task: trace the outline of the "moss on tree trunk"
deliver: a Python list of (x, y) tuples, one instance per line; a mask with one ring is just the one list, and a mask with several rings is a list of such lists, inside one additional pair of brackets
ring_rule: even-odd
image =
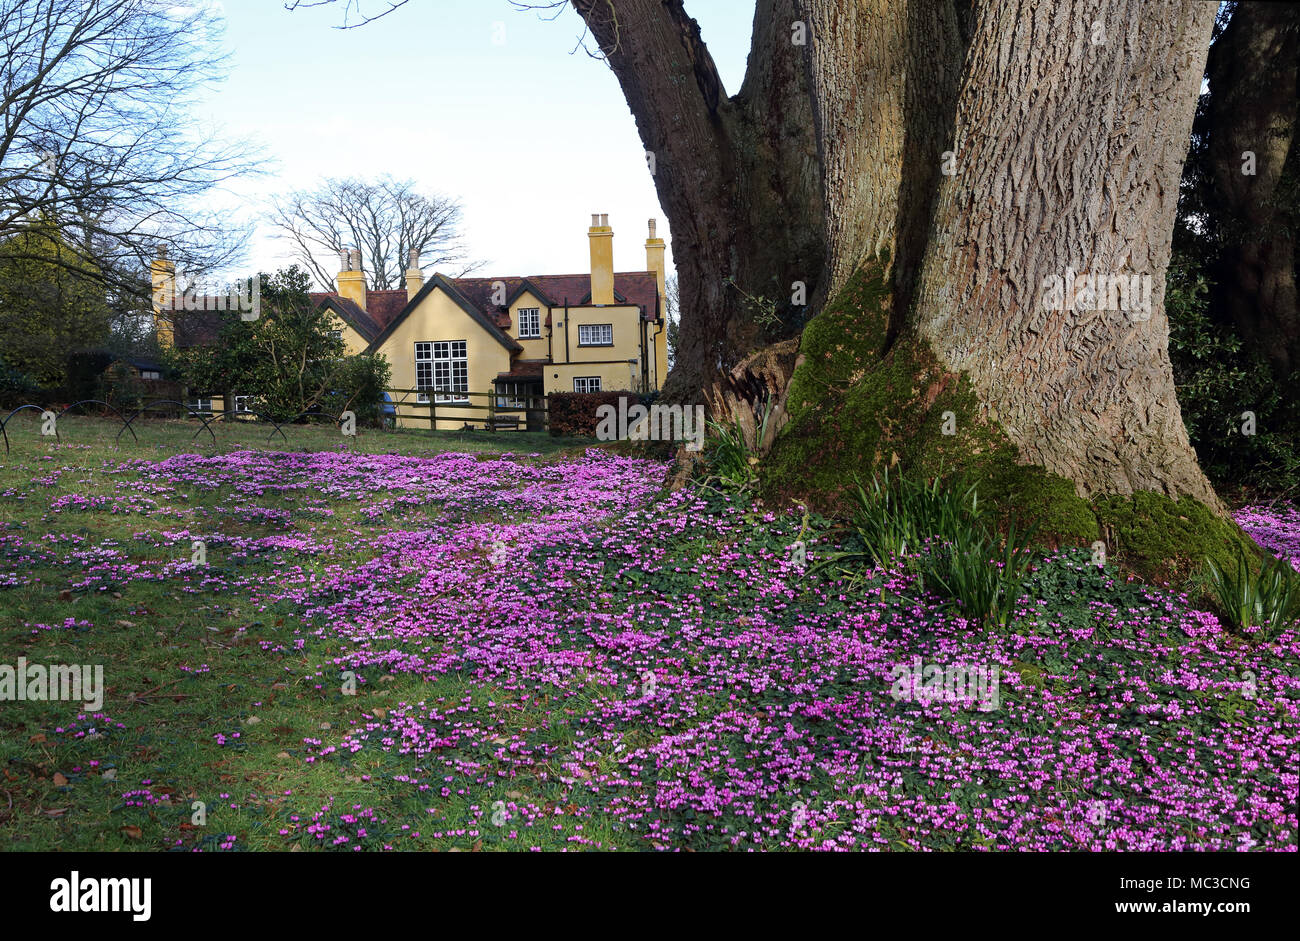
[(891, 305), (886, 258), (861, 267), (804, 331), (787, 399), (788, 422), (760, 466), (763, 499), (774, 504), (800, 502), (823, 512), (848, 513), (855, 478), (865, 483), (887, 466), (910, 475), (975, 481), (981, 500), (1000, 518), (1039, 522), (1038, 539), (1048, 546), (1088, 546), (1104, 541), (1108, 557), (1124, 568), (1154, 581), (1181, 581), (1198, 569), (1206, 556), (1227, 564), (1239, 547), (1257, 555), (1259, 550), (1230, 518), (1187, 496), (1176, 501), (1154, 491), (1083, 498), (1072, 481), (1024, 461), (999, 425), (984, 418), (969, 377), (944, 370), (926, 342), (907, 329), (886, 346)]

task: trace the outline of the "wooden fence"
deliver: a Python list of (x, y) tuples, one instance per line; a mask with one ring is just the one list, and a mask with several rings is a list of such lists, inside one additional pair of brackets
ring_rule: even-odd
[[(418, 427), (422, 424), (435, 431), (441, 421), (446, 431), (461, 428), (483, 428), (489, 430), (513, 430), (544, 431), (549, 425), (547, 397), (543, 394), (521, 394), (497, 392), (440, 392), (435, 389), (387, 389), (391, 402), (383, 402), (381, 407), (401, 427)], [(450, 401), (437, 401), (441, 397), (455, 397)], [(502, 399), (508, 404), (498, 404)]]

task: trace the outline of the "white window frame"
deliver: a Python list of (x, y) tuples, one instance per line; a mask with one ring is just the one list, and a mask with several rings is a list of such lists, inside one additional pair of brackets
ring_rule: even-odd
[[(613, 335), (612, 324), (578, 324), (578, 346), (613, 346)], [(602, 331), (596, 336), (607, 336), (608, 340), (600, 340), (584, 339), (584, 331), (589, 331), (585, 334), (590, 337), (597, 330)]]
[[(445, 340), (441, 341), (419, 341), (415, 343), (416, 390), (440, 389), (445, 391), (433, 393), (436, 404), (469, 404), (467, 340)], [(417, 400), (423, 404), (429, 401), (427, 390), (418, 393)]]
[(575, 393), (590, 393), (603, 391), (601, 377), (597, 376), (589, 377), (574, 377), (573, 381)]
[(496, 409), (526, 409), (526, 399), (531, 393), (532, 386), (528, 383), (513, 382), (509, 383), (497, 383)]
[[(541, 320), (539, 307), (530, 307), (528, 308), (518, 308), (519, 338), (526, 339), (541, 338)], [(525, 331), (525, 314), (530, 315), (531, 325), (531, 331)]]
[(253, 410), (249, 406), (254, 397), (249, 395), (233, 395), (234, 409), (235, 414), (253, 414)]
[(140, 378), (143, 380), (161, 380), (161, 373), (157, 370), (141, 370)]
[(202, 414), (212, 414), (212, 398), (197, 398), (188, 399), (185, 404), (188, 410)]
[[(432, 341), (419, 341), (414, 344), (415, 379), (417, 389), (433, 388)], [(417, 392), (417, 403), (429, 403), (429, 395), (425, 392)], [(425, 375), (422, 378), (422, 371)]]

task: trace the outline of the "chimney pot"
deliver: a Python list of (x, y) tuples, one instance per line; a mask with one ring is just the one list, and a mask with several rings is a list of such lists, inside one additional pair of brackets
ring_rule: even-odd
[(608, 220), (608, 214), (601, 213), (600, 216), (600, 226), (606, 227), (609, 225)]
[(350, 270), (361, 270), (360, 254), (359, 249), (352, 249), (349, 253)]
[(164, 243), (159, 243), (157, 247), (157, 258), (164, 261), (167, 257), (168, 246)]
[(657, 220), (651, 217), (648, 221), (648, 236), (651, 240), (656, 237)]
[(348, 251), (342, 249), (338, 251), (340, 267), (340, 272), (347, 271), (349, 270), (349, 263), (350, 259)]
[(408, 270), (418, 270), (420, 266), (419, 263), (419, 249), (411, 248), (408, 253)]
[(600, 216), (596, 213), (592, 213), (591, 226), (596, 227), (600, 225)]

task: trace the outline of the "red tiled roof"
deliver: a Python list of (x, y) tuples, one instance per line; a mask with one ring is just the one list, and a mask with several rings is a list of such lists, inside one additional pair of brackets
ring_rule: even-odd
[[(211, 309), (177, 310), (170, 312), (173, 328), (173, 340), (175, 347), (182, 349), (186, 348), (212, 346), (217, 342), (223, 318), (230, 312)], [(206, 307), (209, 302), (209, 298), (200, 298)], [(215, 307), (215, 297), (210, 301)]]
[(330, 292), (312, 292), (309, 296), (316, 306), (329, 302), (334, 310), (368, 342), (380, 333), (383, 328), (371, 316), (352, 300)]
[(401, 312), (408, 302), (408, 293), (404, 288), (394, 290), (367, 290), (367, 301), (366, 312), (382, 330)]
[(512, 364), (512, 368), (507, 372), (498, 373), (497, 379), (501, 380), (510, 379), (520, 380), (527, 379), (542, 379), (544, 366), (547, 365), (547, 361), (535, 360), (519, 360)]
[[(568, 275), (546, 275), (451, 279), (453, 284), (473, 303), (481, 310), (493, 316), (504, 329), (510, 326), (508, 311), (504, 306), (491, 303), (494, 286), (497, 282), (505, 283), (507, 299), (512, 297), (525, 280), (545, 295), (540, 299), (546, 306), (581, 305), (590, 295), (590, 274)], [(646, 320), (656, 320), (658, 315), (657, 279), (655, 272), (615, 272), (615, 292), (627, 299), (626, 303), (641, 307)]]

